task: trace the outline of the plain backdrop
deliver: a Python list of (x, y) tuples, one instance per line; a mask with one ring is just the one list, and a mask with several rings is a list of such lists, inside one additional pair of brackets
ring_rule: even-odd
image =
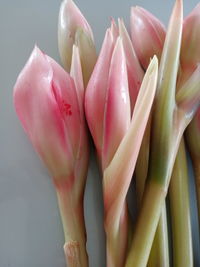
[[(64, 242), (62, 228), (55, 193), (47, 171), (34, 151), (21, 126), (14, 111), (12, 96), (13, 86), (20, 71), (30, 55), (35, 43), (50, 56), (59, 61), (57, 42), (57, 23), (59, 8), (61, 1), (57, 0), (0, 0), (0, 7), (0, 267), (65, 267), (65, 262), (62, 247)], [(146, 0), (128, 0), (124, 1), (114, 0), (77, 0), (76, 3), (80, 8), (93, 29), (98, 51), (102, 42), (105, 30), (110, 25), (110, 17), (123, 17), (128, 27), (130, 7), (134, 5), (140, 5), (151, 11), (160, 19), (167, 24), (174, 1)], [(105, 240), (103, 228), (103, 215), (101, 185), (101, 181), (93, 154), (90, 166), (87, 183), (85, 198), (85, 213), (88, 236), (88, 241), (87, 245), (91, 267), (105, 267)], [(195, 266), (200, 266), (198, 241), (197, 220), (195, 213), (195, 202), (192, 198), (193, 212), (193, 234), (195, 242)], [(198, 2), (197, 0), (184, 0), (184, 14), (188, 14)], [(190, 186), (191, 194), (194, 197), (194, 187)]]

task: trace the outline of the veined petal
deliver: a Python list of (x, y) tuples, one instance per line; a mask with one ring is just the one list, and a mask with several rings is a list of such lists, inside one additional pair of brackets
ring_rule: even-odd
[(137, 6), (131, 8), (131, 16), (130, 20), (131, 34), (133, 45), (140, 62), (145, 70), (147, 68), (151, 58), (155, 55), (160, 59), (166, 34), (164, 25), (152, 14), (146, 10), (142, 8)]
[(63, 64), (66, 70), (69, 71), (71, 66), (72, 48), (74, 43), (76, 30), (79, 28), (83, 29), (93, 41), (93, 34), (90, 26), (85, 18), (82, 14), (81, 12), (72, 0), (64, 0), (61, 5), (59, 14), (58, 25), (58, 45), (61, 58)]
[(85, 98), (85, 107), (86, 117), (96, 148), (100, 155), (101, 154), (103, 139), (103, 128), (104, 114), (105, 106), (106, 94), (108, 83), (108, 76), (110, 67), (110, 63), (114, 47), (115, 41), (112, 34), (109, 28), (106, 33), (102, 47), (96, 64), (86, 89)]
[[(58, 177), (65, 177), (71, 174), (75, 158), (74, 155), (72, 145), (69, 140), (70, 133), (66, 130), (66, 121), (72, 117), (76, 117), (77, 108), (77, 104), (71, 102), (71, 94), (68, 99), (68, 93), (64, 94), (65, 89), (70, 90), (74, 87), (72, 81), (65, 72), (60, 74), (60, 70), (55, 62), (44, 54), (36, 47), (35, 47), (27, 63), (18, 78), (14, 88), (14, 103), (17, 114), (34, 147), (47, 166), (53, 176)], [(58, 100), (55, 95), (55, 89), (58, 96), (59, 94), (60, 100)], [(69, 109), (65, 104), (71, 105)], [(64, 90), (60, 88), (64, 86)], [(62, 102), (66, 100), (68, 102)]]
[(125, 54), (126, 60), (128, 77), (129, 89), (131, 105), (132, 112), (133, 111), (134, 107), (137, 97), (142, 81), (144, 74), (144, 72), (141, 67), (135, 52), (128, 33), (125, 27), (124, 23), (122, 19), (118, 19), (119, 29), (119, 34), (122, 39)]
[(104, 121), (104, 129), (103, 152), (103, 167), (106, 168), (109, 164), (113, 157), (122, 139), (129, 128), (131, 115), (130, 104), (128, 81), (126, 64), (126, 60), (123, 48), (122, 39), (119, 37), (117, 40), (112, 56), (109, 74), (108, 83), (105, 112)]

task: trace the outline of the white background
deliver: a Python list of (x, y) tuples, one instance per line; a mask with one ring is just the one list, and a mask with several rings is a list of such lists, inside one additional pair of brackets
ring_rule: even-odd
[[(54, 189), (47, 171), (37, 156), (23, 131), (14, 111), (12, 97), (12, 90), (17, 77), (33, 49), (35, 43), (50, 56), (59, 61), (57, 42), (57, 23), (60, 1), (56, 0), (12, 0), (0, 0), (0, 267), (65, 267), (65, 262), (62, 247), (64, 242), (62, 229)], [(77, 0), (76, 2), (92, 27), (98, 50), (103, 39), (104, 33), (110, 22), (110, 17), (123, 17), (128, 24), (129, 20), (129, 9), (131, 5), (139, 5), (147, 8), (161, 19), (166, 24), (168, 20), (173, 3), (173, 1), (147, 0), (143, 1), (137, 0), (100, 0)], [(88, 248), (91, 267), (105, 267), (105, 242), (102, 219), (103, 215), (101, 191), (101, 181), (93, 158), (89, 171), (85, 199), (85, 212), (88, 235)], [(198, 250), (197, 243), (198, 233), (195, 226), (193, 233), (196, 245), (194, 249), (195, 253), (195, 266), (200, 266), (200, 262), (197, 258)], [(197, 4), (198, 0), (185, 0), (185, 15)], [(193, 216), (193, 222), (196, 226), (196, 216)], [(191, 195), (194, 195), (194, 188), (191, 188)], [(196, 202), (192, 201), (193, 207)]]

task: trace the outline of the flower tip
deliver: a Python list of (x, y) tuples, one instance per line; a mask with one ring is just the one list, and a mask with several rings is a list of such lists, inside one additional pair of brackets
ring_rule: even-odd
[(174, 8), (178, 11), (176, 12), (182, 12), (183, 14), (183, 0), (176, 0)]
[(32, 52), (33, 53), (37, 55), (39, 54), (43, 54), (41, 50), (40, 49), (37, 44), (35, 44)]
[(60, 4), (63, 6), (70, 9), (77, 8), (77, 7), (73, 0), (62, 0), (64, 1)]
[(122, 18), (118, 18), (118, 24), (119, 30), (121, 33), (122, 29), (123, 31), (125, 27), (124, 20)]
[(114, 39), (116, 39), (117, 38), (119, 33), (118, 28), (114, 19), (114, 18), (111, 17), (111, 22), (110, 31)]
[(158, 59), (156, 55), (154, 55), (152, 59), (150, 61), (147, 71), (149, 75), (153, 74), (156, 70), (157, 73), (158, 69)]
[(154, 65), (158, 66), (158, 59), (156, 55), (154, 55), (150, 62), (153, 66)]
[(131, 9), (131, 16), (134, 16), (132, 15), (136, 16), (140, 13), (142, 13), (143, 9), (142, 7), (138, 6), (132, 6)]

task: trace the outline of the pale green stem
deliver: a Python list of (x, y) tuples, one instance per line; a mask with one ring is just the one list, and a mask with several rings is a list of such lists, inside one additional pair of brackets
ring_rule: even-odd
[[(148, 267), (168, 267), (169, 265), (169, 256), (168, 237), (168, 233), (166, 215), (166, 209), (165, 205), (164, 205), (159, 222), (158, 226), (153, 243), (148, 263)], [(149, 160), (149, 149), (150, 137), (151, 121), (151, 117), (150, 117), (146, 128), (142, 143), (137, 161), (136, 168), (136, 190), (137, 200), (138, 210), (140, 207), (143, 195), (145, 189), (145, 185), (147, 176)]]
[(86, 250), (86, 233), (84, 221), (83, 208), (83, 201), (82, 196), (78, 199), (74, 197), (73, 190), (64, 184), (57, 187), (56, 185), (56, 190), (60, 212), (62, 220), (65, 238), (64, 250), (67, 264), (68, 267), (88, 267), (88, 258)]
[(172, 176), (169, 189), (171, 222), (172, 224), (172, 232), (173, 254), (173, 266), (180, 267), (184, 266), (191, 267), (193, 266), (193, 256), (192, 243), (191, 222), (190, 213), (189, 192), (188, 177), (187, 162), (185, 152), (185, 146), (182, 138), (180, 145), (173, 170)]
[(166, 210), (166, 206), (164, 201), (164, 204), (162, 208), (161, 214), (156, 232), (151, 250), (151, 251), (147, 266), (150, 267), (166, 267), (170, 266), (169, 263), (169, 256), (168, 237), (167, 217)]
[(182, 118), (182, 123), (178, 130), (172, 131), (172, 142), (169, 151), (170, 158), (165, 162), (164, 166), (162, 166), (163, 162), (163, 158), (157, 154), (156, 160), (157, 162), (150, 171), (149, 177), (149, 181), (147, 185), (145, 190), (141, 208), (137, 223), (137, 226), (135, 231), (131, 249), (126, 262), (126, 267), (142, 267), (146, 266), (155, 234), (156, 230), (164, 203), (168, 188), (176, 156), (181, 138), (185, 127), (185, 123)]
[(195, 178), (196, 187), (197, 201), (198, 212), (199, 222), (200, 224), (200, 160), (198, 157), (197, 159), (193, 159), (193, 163), (192, 161), (193, 165)]
[[(152, 244), (162, 208), (165, 199), (166, 193), (160, 185), (153, 181), (152, 181), (147, 188), (144, 195), (142, 208), (141, 210), (139, 219), (137, 223), (131, 249), (131, 252), (128, 257), (126, 263), (125, 267), (145, 267), (147, 263)], [(151, 202), (148, 200), (152, 199), (155, 201)]]
[(126, 255), (128, 247), (128, 233), (130, 229), (129, 228), (129, 221), (127, 203), (125, 203), (123, 209), (119, 223), (120, 224), (110, 224), (110, 222), (109, 221), (105, 221), (105, 226), (106, 234), (107, 240), (106, 238), (107, 263), (107, 267), (124, 267)]

